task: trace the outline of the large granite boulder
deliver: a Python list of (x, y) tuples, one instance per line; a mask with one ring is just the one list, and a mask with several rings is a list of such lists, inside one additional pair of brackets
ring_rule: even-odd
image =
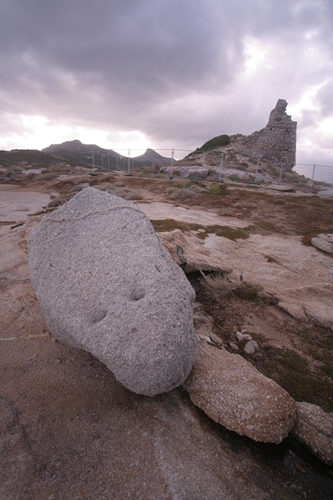
[(321, 460), (329, 465), (333, 466), (333, 414), (324, 412), (320, 407), (306, 402), (296, 402), (296, 421), (292, 432), (298, 440), (302, 443)]
[(201, 409), (216, 422), (221, 424), (228, 429), (258, 441), (264, 442), (279, 443), (286, 437), (293, 426), (295, 419), (295, 402), (279, 385), (259, 372), (249, 363), (238, 354), (232, 354), (223, 349), (219, 349), (210, 345), (205, 340), (199, 340), (196, 358), (191, 374), (182, 386), (188, 392), (193, 403)]
[(119, 382), (129, 389), (137, 393), (150, 396), (170, 390), (179, 385), (186, 379), (192, 367), (196, 350), (196, 339), (193, 328), (192, 307), (194, 292), (183, 272), (172, 259), (158, 239), (148, 218), (132, 203), (93, 188), (86, 188), (63, 206), (44, 218), (38, 226), (31, 231), (29, 239), (29, 264), (31, 279), (45, 319), (52, 334), (62, 343), (88, 351), (108, 366)]

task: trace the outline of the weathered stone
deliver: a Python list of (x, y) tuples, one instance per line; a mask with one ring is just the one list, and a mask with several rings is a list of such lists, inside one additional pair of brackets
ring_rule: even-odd
[(200, 180), (201, 180), (205, 179), (208, 175), (210, 170), (206, 167), (200, 166), (192, 166), (190, 167), (181, 167), (177, 169), (177, 173), (180, 177), (185, 178)]
[(61, 342), (88, 351), (105, 363), (123, 385), (134, 392), (150, 396), (170, 390), (184, 381), (190, 372), (195, 355), (196, 341), (193, 326), (191, 302), (194, 298), (194, 292), (181, 270), (173, 261), (154, 233), (154, 229), (145, 215), (132, 203), (92, 188), (86, 188), (63, 206), (45, 218), (31, 233), (29, 239), (29, 263), (31, 278), (40, 305), (50, 331)]
[(229, 342), (229, 347), (234, 350), (237, 351), (239, 351), (239, 349), (238, 345), (232, 342)]
[(247, 340), (252, 340), (252, 338), (249, 334), (237, 331), (236, 334), (235, 334), (238, 341)]
[(318, 249), (326, 253), (333, 255), (333, 234), (328, 233), (328, 234), (323, 233), (316, 236), (318, 237), (313, 237), (311, 240), (311, 244)]
[(273, 381), (260, 373), (238, 354), (232, 354), (222, 349), (217, 349), (199, 340), (194, 366), (183, 386), (190, 396), (193, 403), (199, 407), (210, 417), (230, 430), (234, 431), (241, 435), (245, 435), (257, 441), (279, 443), (287, 436), (295, 421), (295, 403), (288, 393)]
[(214, 344), (219, 347), (221, 347), (223, 346), (223, 342), (222, 339), (212, 332), (211, 332), (209, 336), (209, 337)]
[(296, 438), (307, 447), (321, 460), (329, 465), (333, 466), (333, 414), (324, 412), (320, 407), (306, 402), (296, 402), (296, 420), (295, 425), (292, 431)]
[(247, 354), (253, 354), (259, 351), (259, 348), (257, 342), (253, 340), (247, 341), (244, 347), (244, 352)]

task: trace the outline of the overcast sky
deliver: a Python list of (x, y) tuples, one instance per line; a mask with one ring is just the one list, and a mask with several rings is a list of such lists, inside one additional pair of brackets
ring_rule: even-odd
[(155, 149), (174, 148), (192, 150), (218, 134), (249, 134), (267, 125), (269, 113), (280, 97), (289, 103), (287, 111), (298, 124), (297, 162), (313, 162), (333, 165), (333, 0), (0, 0), (0, 7), (0, 149), (42, 148), (54, 143), (75, 139), (113, 149), (151, 147)]

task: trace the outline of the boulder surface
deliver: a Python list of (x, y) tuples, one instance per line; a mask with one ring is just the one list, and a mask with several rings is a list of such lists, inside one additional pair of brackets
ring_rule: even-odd
[(319, 406), (304, 402), (296, 402), (296, 422), (292, 432), (298, 440), (302, 443), (321, 460), (329, 465), (333, 466), (333, 414), (326, 413)]
[(272, 380), (264, 376), (238, 354), (232, 354), (224, 350), (211, 346), (201, 339), (198, 343), (197, 354), (192, 372), (183, 385), (184, 389), (188, 392), (193, 403), (201, 409), (216, 422), (221, 424), (228, 429), (257, 441), (274, 443), (278, 444), (286, 437), (293, 426), (295, 419), (295, 403), (288, 393)]
[(158, 239), (148, 218), (132, 203), (93, 188), (87, 188), (72, 198), (69, 202), (44, 218), (38, 226), (31, 231), (29, 238), (29, 265), (31, 280), (44, 316), (51, 333), (62, 343), (88, 351), (108, 366), (119, 382), (134, 392), (149, 396), (168, 391), (181, 384), (187, 377), (192, 367), (196, 350), (196, 339), (193, 328), (192, 305), (195, 294), (183, 272), (172, 259)]

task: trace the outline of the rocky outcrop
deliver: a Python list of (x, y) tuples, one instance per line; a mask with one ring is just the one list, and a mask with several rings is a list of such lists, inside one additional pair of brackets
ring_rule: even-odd
[(333, 255), (333, 233), (323, 233), (316, 236), (318, 237), (313, 237), (311, 240), (311, 244), (318, 249), (322, 251), (331, 255)]
[(179, 229), (175, 229), (174, 231), (159, 233), (159, 237), (172, 257), (183, 269), (187, 273), (189, 273), (200, 270), (213, 271), (223, 275), (227, 275), (231, 273), (232, 269), (224, 265), (219, 256), (214, 254), (210, 249), (205, 247), (203, 239), (197, 236), (201, 233), (194, 234), (192, 231), (184, 232)]
[(264, 442), (279, 443), (286, 437), (294, 424), (295, 418), (295, 403), (288, 393), (273, 381), (260, 373), (251, 365), (239, 355), (211, 346), (205, 340), (200, 340), (193, 369), (183, 386), (190, 396), (193, 403), (201, 409), (216, 422), (221, 424), (228, 429), (255, 440)]
[(180, 167), (174, 166), (161, 167), (160, 172), (163, 173), (170, 173), (175, 174), (183, 178), (188, 179), (199, 180), (205, 180), (209, 173), (209, 168), (202, 166), (178, 166)]
[(207, 177), (209, 173), (209, 169), (207, 167), (199, 166), (191, 166), (189, 167), (181, 167), (177, 169), (177, 173), (180, 177), (185, 178), (199, 180), (203, 180)]
[(329, 465), (333, 466), (333, 413), (329, 414), (325, 412), (318, 406), (304, 402), (298, 402), (296, 405), (296, 421), (292, 432), (298, 440), (302, 443), (321, 460)]
[(275, 108), (271, 111), (268, 122), (265, 128), (248, 136), (244, 136), (239, 134), (231, 137), (230, 145), (237, 153), (242, 154), (255, 159), (262, 157), (276, 164), (284, 164), (285, 167), (294, 167), (296, 160), (296, 136), (297, 122), (291, 120), (291, 116), (286, 114), (287, 102), (283, 99), (279, 99)]
[(151, 224), (145, 215), (132, 203), (92, 188), (86, 188), (67, 203), (45, 218), (31, 233), (29, 239), (29, 264), (31, 279), (44, 316), (51, 332), (60, 342), (88, 351), (108, 366), (119, 382), (136, 393), (152, 396), (170, 390), (183, 382), (191, 371), (196, 349), (196, 340), (193, 328), (192, 307), (194, 292), (181, 270), (173, 261), (157, 237)]

